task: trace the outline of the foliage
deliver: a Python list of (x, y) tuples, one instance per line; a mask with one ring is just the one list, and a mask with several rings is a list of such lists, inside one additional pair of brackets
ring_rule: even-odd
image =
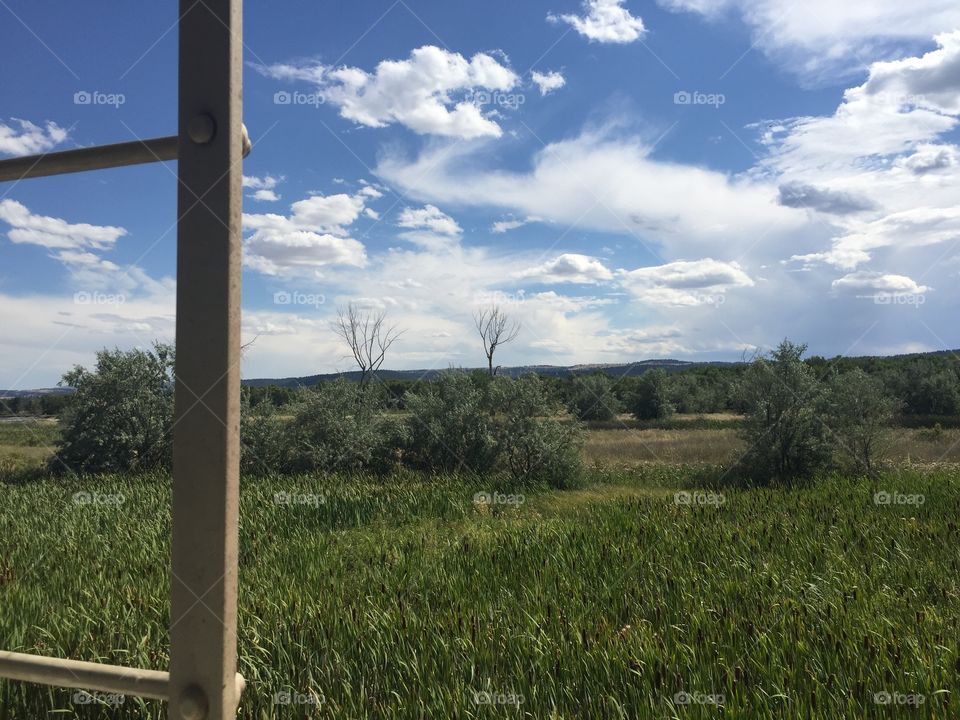
[(559, 410), (559, 405), (549, 392), (547, 385), (535, 376), (518, 379), (481, 377), (453, 371), (443, 374), (416, 393), (409, 393), (404, 402), (410, 413), (408, 421), (411, 455), (416, 464), (434, 471), (464, 471), (481, 475), (504, 469), (515, 483), (545, 483), (555, 487), (568, 487), (577, 483), (581, 467), (579, 429), (575, 426), (565, 426), (552, 416)]
[(669, 380), (667, 375), (662, 369), (655, 369), (646, 372), (640, 379), (630, 400), (629, 410), (637, 420), (663, 419), (672, 415), (675, 409), (670, 400)]
[(62, 384), (75, 388), (63, 413), (60, 437), (51, 467), (54, 471), (94, 473), (137, 472), (167, 466), (171, 463), (172, 438), (174, 350), (169, 345), (155, 344), (153, 351), (136, 349), (128, 351), (106, 350), (97, 353), (95, 369), (91, 371), (78, 366), (63, 376)]
[(741, 384), (741, 394), (747, 411), (744, 427), (744, 438), (749, 448), (738, 464), (739, 470), (757, 482), (809, 478), (827, 469), (831, 460), (832, 448), (828, 432), (819, 416), (824, 400), (823, 387), (812, 369), (800, 359), (807, 347), (785, 340), (767, 356), (756, 358), (745, 374)]
[(578, 375), (573, 381), (570, 405), (575, 416), (580, 420), (591, 421), (591, 420), (604, 421), (613, 419), (620, 410), (620, 404), (615, 394), (613, 381), (605, 374)]
[(496, 431), (501, 462), (508, 470), (513, 480), (533, 484), (543, 484), (556, 488), (576, 487), (580, 482), (582, 466), (581, 454), (584, 438), (578, 425), (558, 422), (553, 416), (560, 410), (559, 403), (551, 396), (548, 386), (534, 375), (517, 380), (497, 379), (491, 387), (493, 405), (497, 410)]
[(853, 469), (859, 472), (872, 473), (889, 427), (899, 409), (900, 403), (887, 395), (881, 381), (868, 375), (862, 369), (856, 368), (847, 372), (832, 374), (827, 390), (825, 422), (835, 444), (837, 453), (853, 465)]

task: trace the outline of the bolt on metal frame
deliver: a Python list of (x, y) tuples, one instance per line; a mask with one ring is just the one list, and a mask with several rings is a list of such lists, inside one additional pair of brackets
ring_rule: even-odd
[(224, 720), (235, 717), (245, 680), (237, 673), (236, 629), (238, 520), (242, 159), (250, 147), (242, 121), (242, 0), (179, 0), (179, 92), (178, 135), (0, 161), (0, 182), (158, 161), (178, 159), (178, 203), (175, 398), (173, 437), (172, 563), (169, 673), (0, 651), (0, 678), (168, 700), (170, 720)]

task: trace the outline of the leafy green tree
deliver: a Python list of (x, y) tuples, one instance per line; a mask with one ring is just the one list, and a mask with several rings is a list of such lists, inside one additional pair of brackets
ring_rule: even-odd
[(642, 375), (637, 383), (635, 392), (630, 401), (629, 410), (637, 420), (662, 419), (670, 416), (676, 411), (670, 400), (670, 380), (663, 369), (654, 369), (646, 372)]
[(900, 402), (886, 394), (882, 381), (869, 375), (859, 367), (846, 372), (834, 374), (829, 381), (826, 402), (825, 420), (829, 430), (834, 436), (837, 452), (842, 456), (847, 457), (859, 472), (873, 473), (890, 425), (901, 406)]
[(596, 420), (603, 421), (613, 419), (620, 410), (620, 404), (614, 391), (614, 384), (608, 375), (601, 373), (577, 376), (573, 381), (571, 392), (570, 408), (578, 420)]
[(831, 439), (819, 416), (824, 400), (823, 385), (812, 370), (801, 358), (807, 346), (785, 340), (767, 356), (754, 359), (741, 381), (742, 400), (747, 412), (744, 427), (745, 439), (749, 449), (739, 463), (740, 469), (754, 481), (766, 483), (773, 479), (796, 479), (812, 477), (829, 466), (832, 453)]
[(582, 477), (582, 463), (581, 454), (584, 438), (579, 425), (559, 422), (555, 417), (562, 408), (551, 391), (551, 387), (534, 374), (517, 380), (497, 378), (491, 386), (492, 401), (497, 410), (495, 430), (501, 461), (514, 481), (548, 485), (555, 488), (570, 488), (578, 485)]
[(409, 415), (408, 422), (412, 459), (415, 463), (435, 471), (462, 471), (485, 473), (494, 467), (497, 454), (494, 421), (490, 408), (486, 388), (479, 387), (465, 372), (448, 371), (406, 395), (404, 403)]
[(51, 467), (55, 471), (70, 471), (80, 473), (136, 472), (170, 465), (172, 454), (172, 440), (174, 349), (169, 345), (155, 344), (153, 350), (104, 350), (97, 353), (95, 370), (77, 366), (64, 375), (61, 384), (74, 388), (62, 415), (62, 432)]

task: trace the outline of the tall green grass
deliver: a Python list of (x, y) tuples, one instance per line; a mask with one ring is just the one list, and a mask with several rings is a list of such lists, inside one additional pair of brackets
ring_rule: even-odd
[[(894, 713), (943, 718), (960, 717), (960, 482), (955, 474), (894, 474), (873, 482), (831, 478), (811, 488), (739, 490), (697, 494), (685, 470), (608, 476), (598, 489), (502, 498), (505, 504), (474, 504), (474, 493), (494, 491), (475, 480), (410, 476), (383, 483), (365, 479), (301, 477), (246, 482), (241, 496), (240, 669), (249, 682), (239, 714), (245, 718), (402, 718), (887, 717)], [(167, 665), (169, 514), (169, 480), (157, 477), (0, 485), (0, 648), (161, 669)], [(163, 704), (129, 698), (120, 706), (75, 705), (71, 691), (0, 681), (0, 720), (50, 716), (162, 718)], [(876, 504), (875, 493), (923, 494), (923, 504)], [(888, 692), (894, 703), (922, 695), (922, 705), (892, 707), (874, 702)]]

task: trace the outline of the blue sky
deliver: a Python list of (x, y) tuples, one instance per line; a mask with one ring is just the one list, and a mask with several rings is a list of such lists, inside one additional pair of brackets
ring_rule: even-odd
[[(244, 377), (303, 375), (351, 367), (329, 324), (348, 301), (381, 312), (406, 331), (386, 363), (395, 368), (478, 366), (485, 360), (473, 328), (472, 313), (495, 302), (523, 324), (520, 336), (498, 358), (503, 364), (620, 362), (650, 358), (736, 359), (790, 336), (820, 354), (882, 354), (956, 348), (960, 157), (960, 7), (954, 2), (789, 2), (785, 0), (551, 0), (463, 2), (371, 0), (245, 4), (245, 121), (256, 146), (245, 162), (244, 340), (256, 340), (244, 357)], [(50, 387), (70, 365), (90, 363), (96, 349), (173, 340), (176, 163), (0, 184), (0, 388)], [(96, 7), (1, 0), (0, 13), (0, 157), (171, 134), (176, 120), (176, 4), (102, 2)]]

